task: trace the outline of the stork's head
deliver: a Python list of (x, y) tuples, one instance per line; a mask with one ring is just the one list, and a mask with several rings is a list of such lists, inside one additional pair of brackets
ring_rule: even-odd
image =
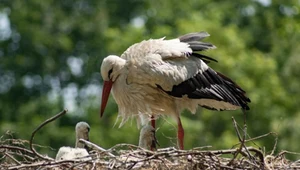
[(104, 81), (103, 86), (102, 96), (101, 111), (100, 115), (102, 118), (103, 113), (105, 109), (110, 92), (113, 84), (121, 73), (121, 70), (124, 66), (126, 62), (125, 60), (117, 56), (113, 55), (110, 55), (105, 58), (104, 59), (101, 66), (101, 74)]

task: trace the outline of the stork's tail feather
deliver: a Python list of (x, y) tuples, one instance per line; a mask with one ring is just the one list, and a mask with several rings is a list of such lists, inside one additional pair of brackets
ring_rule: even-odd
[(186, 42), (191, 46), (189, 46), (192, 50), (196, 52), (198, 51), (202, 51), (210, 49), (214, 49), (217, 47), (210, 43), (207, 43), (199, 41), (192, 41), (190, 42)]
[(193, 52), (202, 51), (210, 49), (213, 49), (217, 47), (210, 43), (203, 42), (199, 41), (209, 36), (210, 35), (206, 32), (199, 32), (197, 33), (191, 33), (184, 35), (178, 38), (182, 42), (188, 43), (190, 47), (193, 51)]
[(179, 38), (181, 42), (185, 42), (198, 41), (203, 39), (209, 36), (211, 36), (206, 32), (195, 32), (197, 33), (192, 33), (186, 34), (182, 36), (179, 37)]
[(217, 47), (210, 43), (203, 42), (199, 41), (201, 40), (209, 36), (211, 36), (206, 32), (198, 32), (196, 33), (191, 33), (184, 35), (180, 37), (179, 38), (180, 41), (189, 44), (189, 46), (192, 50), (193, 51), (191, 55), (201, 59), (202, 60), (206, 63), (208, 63), (211, 61), (217, 62), (218, 61), (210, 57), (198, 53), (196, 52), (203, 51), (216, 48)]

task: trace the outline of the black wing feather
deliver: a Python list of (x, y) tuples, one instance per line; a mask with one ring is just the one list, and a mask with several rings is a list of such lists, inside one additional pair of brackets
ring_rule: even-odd
[[(195, 99), (210, 99), (227, 102), (237, 106), (241, 106), (244, 109), (249, 110), (247, 103), (251, 101), (247, 96), (246, 98), (244, 91), (232, 81), (227, 76), (225, 79), (223, 74), (221, 78), (221, 76), (210, 68), (202, 73), (199, 73), (193, 77), (177, 85), (173, 86), (171, 91), (164, 91), (168, 94), (175, 97), (182, 97), (186, 94), (188, 98)], [(162, 90), (164, 89), (159, 86)]]
[[(192, 99), (210, 99), (227, 102), (237, 106), (239, 106), (246, 110), (249, 110), (248, 103), (251, 100), (245, 95), (245, 91), (241, 88), (229, 78), (222, 74), (208, 67), (208, 69), (204, 70), (199, 70), (199, 73), (193, 77), (177, 85), (174, 85), (171, 91), (165, 91), (161, 86), (156, 85), (161, 89), (170, 95), (176, 97), (182, 97), (185, 95)], [(217, 60), (207, 56), (197, 53), (197, 52), (215, 48), (217, 48), (212, 44), (199, 41), (209, 36), (209, 34), (205, 32), (199, 32), (197, 33), (192, 33), (184, 35), (179, 38), (181, 42), (184, 42), (189, 44), (192, 51), (191, 56), (196, 57), (207, 63), (211, 61), (217, 62)], [(210, 109), (216, 109), (208, 106), (203, 107)]]

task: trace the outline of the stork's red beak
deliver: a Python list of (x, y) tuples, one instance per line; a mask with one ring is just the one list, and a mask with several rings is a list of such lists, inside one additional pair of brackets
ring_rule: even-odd
[(102, 117), (107, 103), (109, 96), (113, 83), (111, 80), (109, 81), (104, 81), (103, 87), (102, 96), (101, 108), (100, 117)]

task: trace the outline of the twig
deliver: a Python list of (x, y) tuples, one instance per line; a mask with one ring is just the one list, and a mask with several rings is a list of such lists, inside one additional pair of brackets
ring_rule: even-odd
[(196, 147), (192, 149), (194, 150), (202, 150), (207, 148), (211, 148), (213, 146), (204, 146), (200, 147)]
[(67, 109), (64, 109), (63, 111), (48, 119), (38, 126), (33, 132), (30, 139), (30, 148), (35, 155), (36, 155), (40, 158), (46, 160), (51, 161), (54, 159), (47, 157), (46, 157), (38, 153), (34, 148), (32, 142), (33, 144), (33, 140), (36, 132), (44, 126), (49, 123), (53, 121), (59, 117), (67, 113)]
[(243, 141), (241, 137), (240, 133), (237, 127), (237, 124), (233, 116), (232, 119), (233, 123), (238, 139), (240, 143), (241, 141), (241, 144), (237, 151), (239, 152), (237, 152), (235, 152), (233, 157), (231, 161), (230, 160), (229, 165), (231, 165), (237, 156), (238, 154), (239, 153), (241, 152), (243, 145), (242, 141), (243, 143)]
[(86, 163), (91, 164), (92, 164), (91, 160), (93, 159), (89, 159), (89, 160), (82, 161), (74, 163), (74, 165), (69, 168), (71, 169), (75, 169), (75, 167), (79, 166)]
[(239, 141), (241, 142), (242, 140), (240, 133), (237, 126), (237, 122), (235, 121), (234, 117), (232, 117), (233, 125), (234, 127)]
[(40, 162), (29, 164), (24, 164), (17, 166), (10, 167), (8, 168), (9, 170), (14, 169), (30, 168), (31, 167), (45, 166), (54, 165), (59, 165), (65, 163), (72, 163), (77, 162), (81, 162), (83, 161), (76, 159), (78, 160), (74, 159), (72, 160), (66, 160), (58, 161), (44, 162)]
[(234, 118), (233, 116), (232, 118), (233, 124), (238, 138), (240, 142), (240, 146), (237, 151), (238, 152), (235, 152), (233, 157), (231, 161), (229, 163), (230, 166), (236, 158), (239, 153), (243, 154), (242, 152), (242, 148), (244, 148), (246, 152), (248, 157), (249, 157), (249, 159), (253, 160), (253, 156), (250, 153), (245, 145), (245, 142), (247, 134), (247, 128), (246, 121), (245, 110), (243, 110), (244, 118), (244, 123), (243, 134), (242, 138), (241, 135), (238, 129), (238, 127), (237, 123)]
[(152, 155), (154, 152), (149, 150), (147, 150), (138, 146), (132, 144), (120, 143), (122, 144), (118, 144), (108, 149), (107, 151), (110, 152), (116, 149), (116, 148), (125, 147), (129, 148), (129, 147), (142, 150), (143, 151), (147, 153)]
[(243, 134), (243, 139), (241, 143), (243, 148), (244, 147), (246, 151), (246, 152), (248, 155), (249, 159), (253, 161), (255, 159), (253, 157), (248, 150), (245, 144), (245, 142), (247, 134), (247, 128), (246, 119), (246, 115), (245, 110), (243, 110), (244, 118), (244, 125), (243, 132), (244, 136)]
[[(207, 153), (220, 154), (231, 154), (235, 152), (238, 152), (238, 149), (229, 149), (225, 150), (220, 150), (210, 151), (206, 151)], [(255, 152), (257, 154), (258, 154), (259, 157), (262, 162), (263, 160), (263, 155), (261, 151), (255, 148), (251, 147), (247, 147), (246, 149), (250, 151)], [(203, 153), (205, 153), (205, 151), (200, 151)]]
[(91, 164), (93, 165), (91, 169), (92, 170), (94, 170), (96, 166), (96, 163), (94, 162)]
[(22, 164), (11, 155), (9, 153), (5, 152), (4, 154), (15, 162), (19, 165), (20, 165)]
[(245, 143), (259, 139), (270, 135), (273, 134), (277, 135), (277, 133), (275, 132), (270, 132), (266, 134), (265, 134), (255, 137), (245, 140)]
[(284, 150), (278, 154), (275, 158), (275, 159), (287, 153), (287, 154), (300, 155), (300, 153), (296, 152), (286, 151), (288, 150)]
[[(23, 154), (22, 152), (16, 152), (10, 151), (9, 154), (16, 155), (22, 157), (23, 157), (24, 160), (28, 162), (33, 161), (36, 159), (32, 157), (26, 154), (27, 153)], [(28, 158), (29, 160), (30, 161), (27, 160)]]
[(117, 157), (111, 153), (107, 150), (106, 150), (103, 148), (89, 141), (87, 141), (83, 139), (79, 139), (79, 141), (85, 143), (88, 147), (98, 150), (107, 154), (112, 157)]
[(34, 152), (32, 152), (32, 151), (25, 148), (23, 148), (16, 146), (4, 145), (0, 145), (0, 150), (2, 148), (6, 149), (15, 150), (19, 150), (25, 152), (25, 153), (34, 154)]
[(139, 148), (138, 146), (132, 144), (120, 143), (122, 144), (117, 144), (109, 149), (108, 150), (108, 151), (116, 149), (116, 148), (125, 147), (130, 148), (128, 147)]
[(270, 155), (273, 155), (276, 149), (278, 140), (278, 136), (276, 136), (274, 145), (272, 151)]

